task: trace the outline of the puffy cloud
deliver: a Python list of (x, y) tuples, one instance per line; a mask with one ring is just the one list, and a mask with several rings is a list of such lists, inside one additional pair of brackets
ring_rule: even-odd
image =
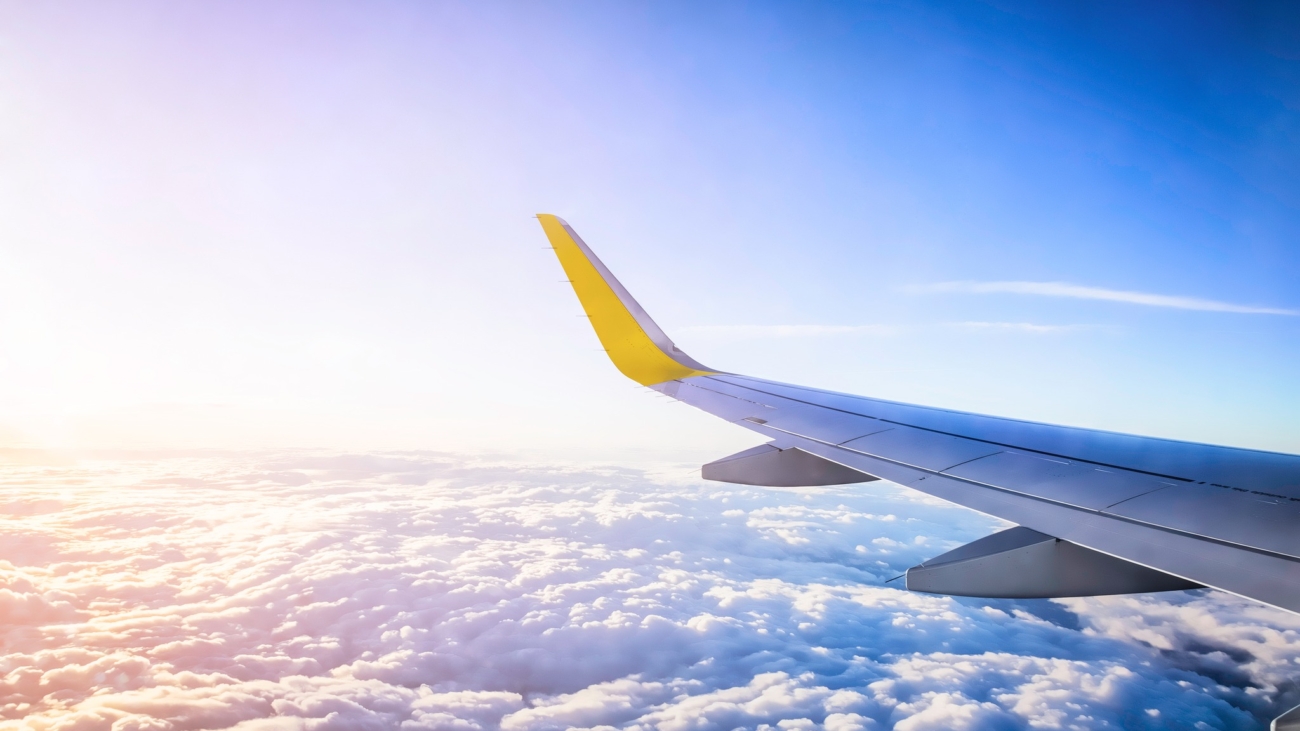
[(679, 465), (650, 470), (527, 464), (425, 454), (342, 455), (292, 453), (137, 456), (58, 465), (5, 465), (10, 494), (0, 511), (3, 533), (27, 540), (0, 562), (0, 729), (151, 731), (311, 729), (791, 729), (1254, 728), (1295, 698), (1300, 617), (1209, 591), (1060, 601), (983, 601), (912, 594), (886, 582), (910, 565), (1000, 527), (988, 519), (885, 483), (804, 490), (773, 490), (701, 483)]

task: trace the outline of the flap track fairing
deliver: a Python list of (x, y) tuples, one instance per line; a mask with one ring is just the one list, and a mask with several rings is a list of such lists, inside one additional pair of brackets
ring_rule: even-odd
[(992, 598), (1053, 598), (1138, 593), (1205, 588), (1200, 584), (1019, 526), (977, 540), (909, 569), (906, 574), (906, 589), (927, 593)]
[(780, 449), (768, 443), (704, 465), (701, 470), (703, 479), (738, 484), (777, 487), (797, 487), (851, 484), (872, 481), (878, 478), (796, 448)]

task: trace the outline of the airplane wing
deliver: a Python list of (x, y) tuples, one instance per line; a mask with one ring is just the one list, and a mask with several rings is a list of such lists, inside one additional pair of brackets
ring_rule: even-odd
[(703, 466), (705, 479), (760, 485), (828, 485), (885, 479), (1014, 523), (1019, 526), (976, 541), (908, 570), (907, 588), (935, 593), (993, 597), (1062, 597), (1212, 587), (1300, 613), (1300, 456), (1199, 444), (1000, 418), (861, 397), (759, 379), (708, 368), (680, 351), (564, 221), (550, 214), (537, 216), (603, 346), (618, 369), (634, 381), (770, 438), (770, 443)]

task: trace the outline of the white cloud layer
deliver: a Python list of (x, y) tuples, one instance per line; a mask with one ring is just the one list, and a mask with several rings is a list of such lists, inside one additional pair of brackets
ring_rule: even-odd
[(0, 729), (155, 731), (210, 729), (685, 729), (1256, 729), (1284, 704), (1299, 702), (1300, 617), (1211, 591), (1051, 602), (975, 601), (913, 594), (882, 583), (910, 565), (997, 528), (990, 520), (885, 483), (787, 492), (698, 482), (682, 465), (658, 471), (493, 463), (429, 454), (332, 455), (297, 453), (176, 456), (4, 466), (0, 575)]
[(1298, 316), (1300, 311), (1292, 309), (1237, 304), (1195, 297), (1173, 296), (1086, 286), (1061, 282), (999, 281), (953, 281), (906, 287), (905, 291), (917, 293), (948, 292), (981, 294), (1004, 293), (1110, 301), (1149, 306), (1189, 310)]

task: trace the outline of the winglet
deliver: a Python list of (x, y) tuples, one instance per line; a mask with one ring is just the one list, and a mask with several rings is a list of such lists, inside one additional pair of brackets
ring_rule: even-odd
[(716, 372), (699, 363), (678, 349), (565, 221), (551, 214), (538, 214), (538, 218), (602, 344), (615, 365), (624, 375), (645, 386), (692, 376), (705, 375)]

